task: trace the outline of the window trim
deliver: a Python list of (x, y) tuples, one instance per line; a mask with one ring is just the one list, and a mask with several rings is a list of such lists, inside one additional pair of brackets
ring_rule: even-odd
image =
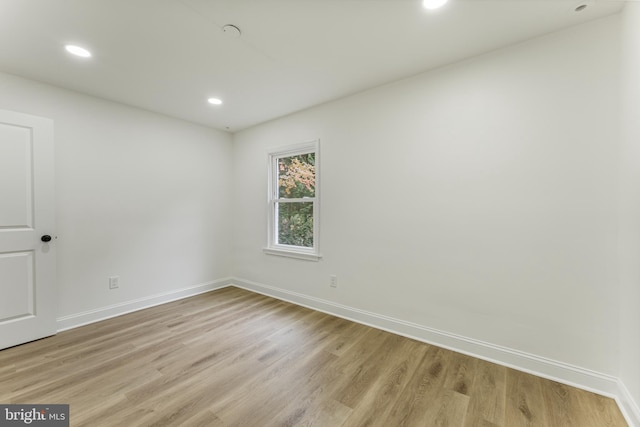
[[(267, 246), (262, 250), (265, 254), (281, 256), (312, 261), (318, 261), (322, 256), (319, 250), (319, 232), (320, 192), (320, 170), (319, 140), (287, 146), (268, 151), (268, 171), (267, 216), (268, 220), (267, 229)], [(277, 169), (278, 159), (308, 153), (315, 152), (315, 196), (311, 199), (293, 199), (288, 202), (302, 202), (309, 201), (313, 202), (313, 248), (290, 245), (276, 244), (277, 230), (275, 212), (276, 206), (280, 199), (278, 195), (278, 176)]]

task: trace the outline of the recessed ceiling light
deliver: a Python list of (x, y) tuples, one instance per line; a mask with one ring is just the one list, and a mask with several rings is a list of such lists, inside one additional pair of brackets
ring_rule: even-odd
[(430, 10), (437, 9), (443, 6), (449, 0), (423, 0), (423, 7)]
[(208, 101), (211, 104), (216, 105), (220, 105), (224, 102), (218, 98), (209, 98)]
[(92, 56), (91, 52), (90, 52), (86, 49), (76, 45), (66, 45), (65, 48), (68, 52), (74, 55), (85, 58), (88, 58)]

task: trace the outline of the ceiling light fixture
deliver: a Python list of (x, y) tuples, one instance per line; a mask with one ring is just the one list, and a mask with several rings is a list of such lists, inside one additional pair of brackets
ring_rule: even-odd
[(423, 0), (423, 7), (430, 10), (438, 9), (446, 4), (448, 0)]
[(587, 5), (586, 4), (582, 4), (578, 6), (574, 9), (575, 11), (576, 12), (580, 12), (587, 8)]
[(92, 56), (91, 52), (86, 49), (76, 45), (65, 45), (65, 47), (66, 51), (76, 56), (82, 57), (84, 58), (88, 58)]
[(235, 25), (231, 24), (227, 24), (222, 27), (222, 30), (225, 36), (229, 38), (235, 39), (240, 38), (241, 34), (241, 31), (239, 27)]
[(224, 102), (218, 98), (209, 98), (208, 101), (210, 104), (215, 105), (220, 105)]

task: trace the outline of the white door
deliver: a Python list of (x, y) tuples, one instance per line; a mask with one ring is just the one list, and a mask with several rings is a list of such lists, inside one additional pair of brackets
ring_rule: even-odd
[[(55, 334), (57, 302), (55, 260), (55, 241), (53, 145), (53, 122), (48, 119), (8, 111), (0, 110), (0, 349), (5, 348)], [(48, 235), (53, 239), (45, 244)]]

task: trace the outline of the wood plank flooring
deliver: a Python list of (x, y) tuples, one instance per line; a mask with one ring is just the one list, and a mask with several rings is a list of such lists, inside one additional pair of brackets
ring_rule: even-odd
[(494, 364), (236, 288), (227, 288), (64, 332), (56, 336), (0, 351), (0, 403), (70, 403), (71, 426), (328, 426), (459, 426), (466, 427), (569, 426), (584, 427), (627, 426), (613, 400)]

